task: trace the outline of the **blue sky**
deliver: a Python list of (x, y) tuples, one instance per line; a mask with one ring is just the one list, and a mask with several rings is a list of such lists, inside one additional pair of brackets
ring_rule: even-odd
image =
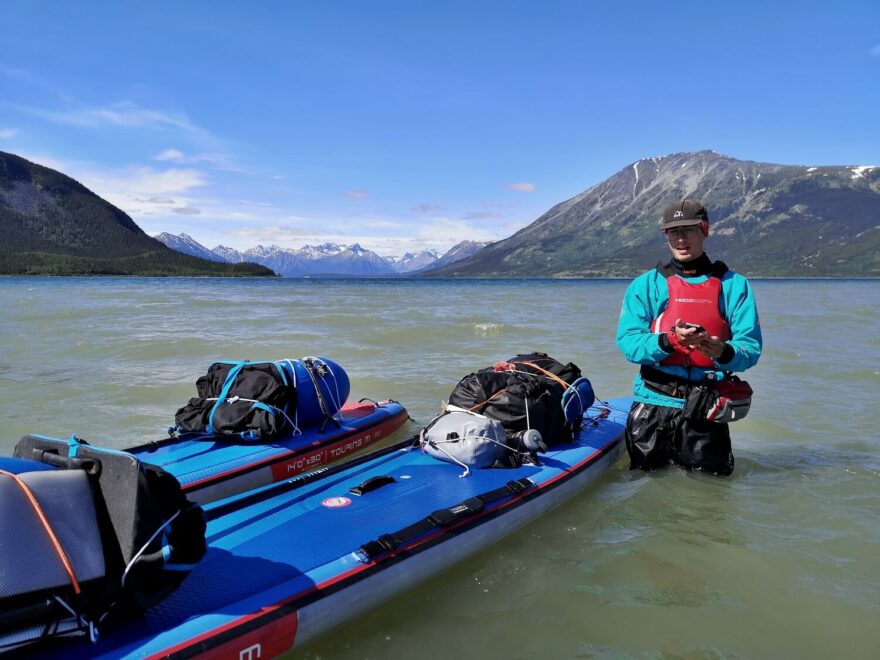
[(386, 256), (427, 248), (445, 249), (462, 239), (495, 240), (509, 235), (557, 203), (579, 193), (639, 159), (707, 148), (744, 160), (807, 165), (880, 165), (880, 2), (666, 1), (507, 1), (173, 2), (28, 2), (0, 3), (0, 148), (62, 170), (129, 213), (149, 234), (186, 232), (209, 247), (357, 242)]

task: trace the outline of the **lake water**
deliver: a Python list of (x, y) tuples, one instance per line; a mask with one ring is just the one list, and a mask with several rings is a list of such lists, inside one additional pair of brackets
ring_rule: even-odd
[[(539, 521), (455, 568), (301, 649), (298, 658), (880, 658), (880, 443), (876, 413), (880, 405), (880, 287), (876, 281), (776, 281), (754, 281), (765, 338), (765, 356), (747, 376), (757, 393), (749, 417), (733, 426), (736, 471), (729, 480), (671, 470), (653, 474), (629, 473), (625, 458), (592, 488)], [(20, 436), (31, 431), (65, 437), (74, 432), (89, 440), (119, 447), (161, 437), (176, 409), (195, 394), (194, 381), (214, 359), (268, 359), (322, 354), (339, 362), (351, 375), (353, 396), (401, 400), (417, 422), (427, 422), (462, 375), (517, 353), (538, 350), (580, 365), (600, 397), (627, 396), (635, 367), (625, 362), (612, 342), (625, 281), (430, 281), (115, 279), (0, 278), (0, 450), (7, 454)]]

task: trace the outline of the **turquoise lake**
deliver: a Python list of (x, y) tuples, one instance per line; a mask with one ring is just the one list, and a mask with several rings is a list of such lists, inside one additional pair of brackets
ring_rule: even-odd
[[(764, 356), (747, 377), (756, 393), (749, 417), (731, 427), (737, 466), (732, 477), (723, 479), (671, 469), (648, 475), (630, 472), (625, 458), (591, 488), (548, 515), (454, 568), (303, 648), (297, 658), (880, 658), (880, 395), (880, 284), (876, 281), (753, 280), (765, 339)], [(579, 365), (601, 399), (628, 395), (635, 367), (625, 362), (612, 340), (626, 281), (213, 280), (209, 279), (0, 278), (0, 450), (8, 454), (21, 434), (34, 432), (65, 437), (73, 433), (95, 443), (121, 447), (163, 437), (178, 408), (195, 394), (195, 381), (215, 359), (274, 359), (321, 354), (343, 365), (352, 379), (352, 396), (401, 400), (415, 421), (396, 434), (402, 439), (430, 420), (457, 381), (468, 373), (515, 354), (537, 350)]]

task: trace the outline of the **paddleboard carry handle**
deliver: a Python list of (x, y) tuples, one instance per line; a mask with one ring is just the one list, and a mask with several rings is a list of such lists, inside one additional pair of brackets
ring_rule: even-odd
[(380, 475), (368, 479), (358, 485), (351, 488), (350, 493), (357, 495), (362, 495), (371, 492), (396, 481), (394, 478), (388, 475)]

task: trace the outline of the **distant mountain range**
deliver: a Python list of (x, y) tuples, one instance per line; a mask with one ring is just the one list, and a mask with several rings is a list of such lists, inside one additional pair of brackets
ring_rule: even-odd
[(712, 233), (705, 246), (709, 255), (748, 275), (796, 277), (813, 276), (848, 277), (880, 277), (880, 166), (791, 166), (742, 161), (707, 150), (640, 160), (578, 195), (551, 208), (537, 220), (509, 238), (493, 243), (470, 258), (431, 271), (428, 276), (517, 277), (595, 277), (630, 276), (645, 270), (669, 254), (659, 230), (659, 221), (665, 205), (684, 198), (698, 198), (708, 207)]
[(401, 274), (434, 277), (600, 277), (631, 276), (646, 269), (669, 254), (658, 226), (664, 205), (687, 197), (701, 199), (710, 211), (711, 235), (706, 245), (710, 257), (723, 260), (745, 275), (793, 277), (880, 277), (880, 166), (790, 166), (737, 160), (708, 150), (640, 160), (574, 197), (559, 204), (509, 238), (489, 244), (464, 241), (442, 255), (433, 250), (394, 258), (382, 257), (356, 244), (347, 247), (330, 243), (298, 249), (259, 246), (242, 252), (220, 245), (211, 251), (186, 235), (161, 234), (158, 241), (145, 234), (129, 216), (66, 175), (0, 151), (0, 274), (66, 274), (253, 276), (279, 274), (290, 276), (392, 276)]
[(176, 236), (168, 233), (163, 233), (154, 237), (170, 248), (186, 254), (225, 263), (237, 263), (248, 262), (260, 264), (283, 276), (292, 277), (319, 276), (345, 276), (364, 277), (391, 276), (404, 274), (411, 275), (428, 271), (471, 256), (487, 244), (464, 240), (442, 255), (436, 250), (428, 250), (417, 253), (407, 253), (400, 257), (383, 257), (356, 244), (345, 246), (331, 243), (294, 249), (282, 248), (276, 245), (268, 247), (258, 246), (242, 252), (222, 245), (210, 250), (185, 233)]
[(0, 151), (0, 274), (48, 274), (63, 275), (86, 274), (130, 275), (243, 276), (272, 276), (272, 272), (264, 267), (252, 264), (230, 264), (208, 261), (171, 250), (142, 231), (127, 214), (102, 199), (71, 178), (12, 154)]

